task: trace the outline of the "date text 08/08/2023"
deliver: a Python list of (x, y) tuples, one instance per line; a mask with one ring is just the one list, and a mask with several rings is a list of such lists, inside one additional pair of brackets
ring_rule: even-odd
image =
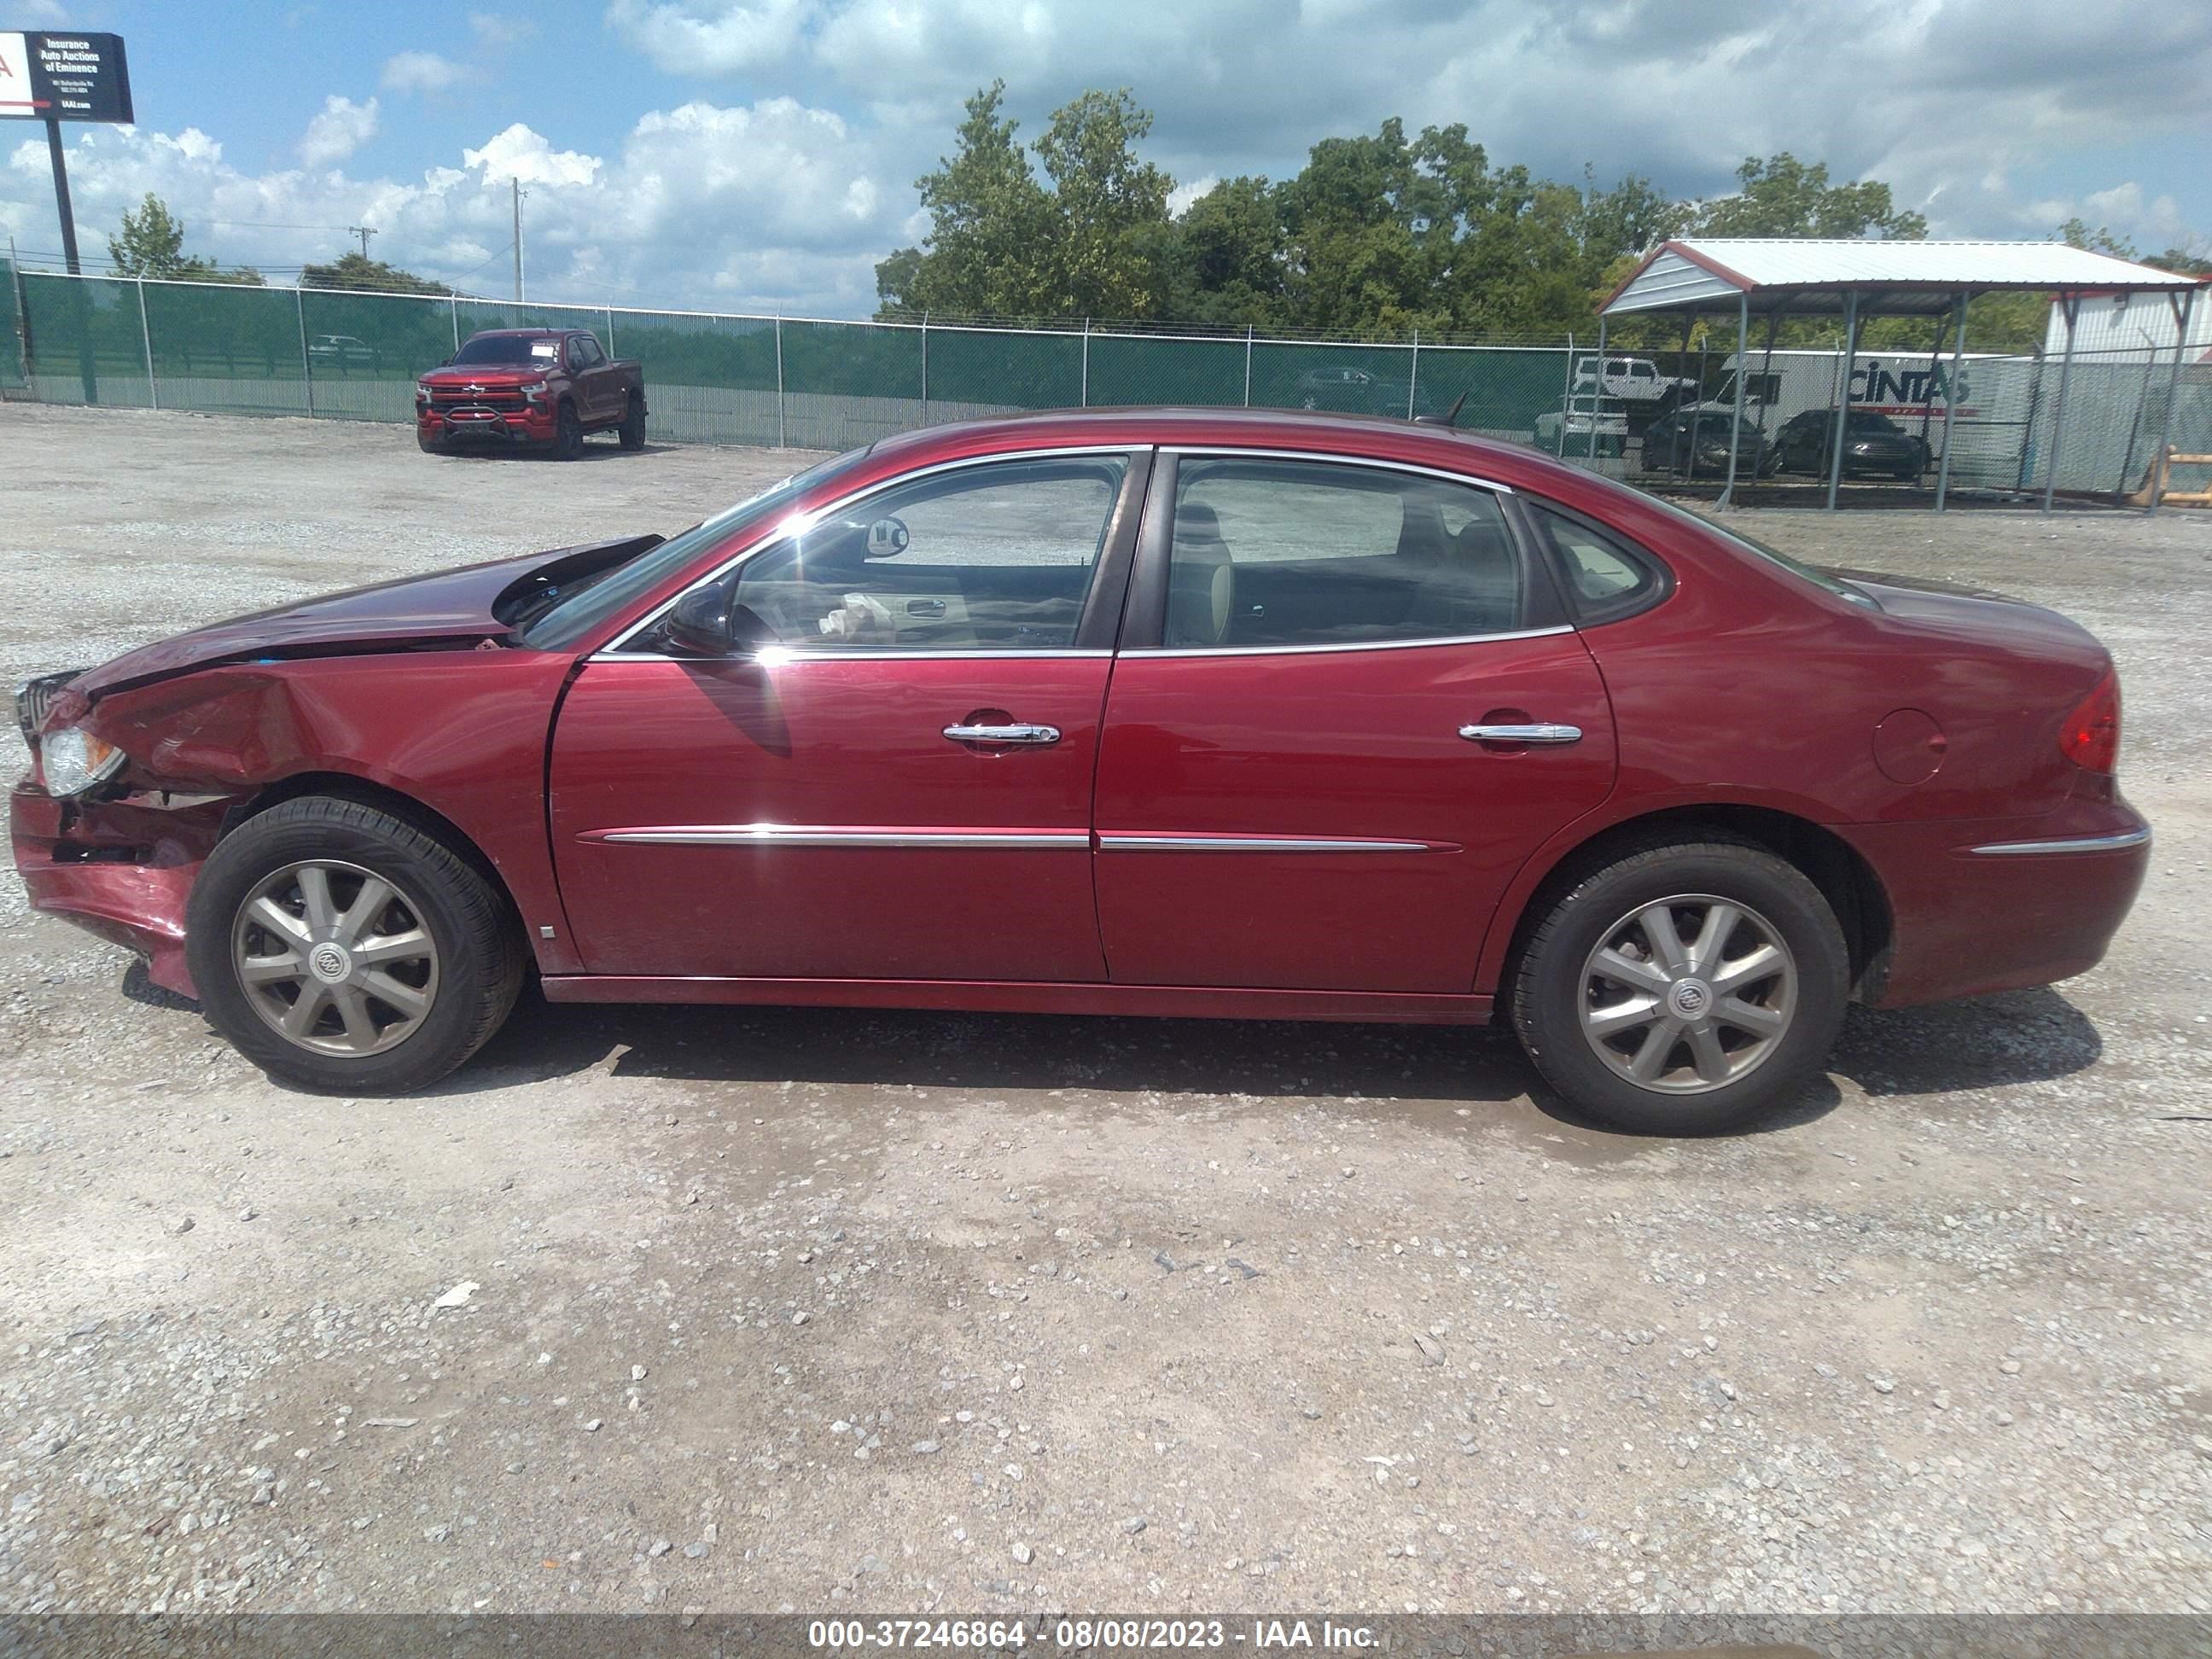
[(1262, 1651), (1305, 1650), (1359, 1651), (1374, 1648), (1377, 1637), (1371, 1626), (1324, 1620), (1252, 1618), (1237, 1626), (1221, 1619), (1103, 1618), (1041, 1620), (1033, 1633), (1022, 1620), (863, 1619), (810, 1620), (807, 1644), (816, 1649), (908, 1648), (1018, 1651), (1033, 1641), (1070, 1650), (1220, 1649), (1238, 1646)]

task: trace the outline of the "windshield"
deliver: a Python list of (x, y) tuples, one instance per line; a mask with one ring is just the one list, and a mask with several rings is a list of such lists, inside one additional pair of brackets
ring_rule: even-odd
[(526, 626), (517, 636), (521, 644), (534, 649), (564, 650), (706, 550), (740, 530), (775, 519), (805, 492), (852, 467), (869, 453), (866, 446), (785, 478), (588, 583), (571, 589), (569, 595)]
[(496, 334), (476, 337), (465, 343), (450, 361), (455, 365), (526, 365), (536, 362), (551, 364), (559, 359), (560, 338)]

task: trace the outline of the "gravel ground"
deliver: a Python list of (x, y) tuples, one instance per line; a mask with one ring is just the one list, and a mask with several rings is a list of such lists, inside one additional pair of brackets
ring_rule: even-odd
[[(2212, 912), (2212, 519), (1978, 511), (1951, 515), (1759, 514), (1753, 533), (1815, 558), (1982, 581), (2069, 611), (2113, 647), (2127, 680), (2126, 786), (2160, 836), (2149, 889), (2106, 967), (2059, 988), (1851, 1020), (1827, 1080), (1766, 1132), (1696, 1143), (1623, 1138), (1556, 1115), (1503, 1034), (1398, 1029), (810, 1012), (526, 1007), (481, 1059), (436, 1094), (400, 1101), (313, 1099), (270, 1086), (114, 951), (1, 893), (0, 1609), (726, 1610), (2212, 1611), (2212, 1337), (2207, 1331), (2212, 1104), (2203, 918)], [(758, 451), (593, 452), (583, 465), (422, 458), (402, 430), (0, 406), (1, 665), (12, 676), (87, 662), (187, 623), (356, 580), (619, 531), (674, 528), (812, 458)]]

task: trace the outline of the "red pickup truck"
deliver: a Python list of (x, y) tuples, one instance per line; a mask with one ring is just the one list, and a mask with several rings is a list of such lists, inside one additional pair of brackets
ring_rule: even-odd
[(576, 458), (586, 434), (613, 429), (626, 451), (643, 448), (647, 410), (641, 368), (636, 361), (610, 359), (589, 331), (532, 329), (482, 331), (471, 337), (446, 363), (420, 377), (415, 396), (418, 445), (425, 453), (445, 453), (471, 445), (489, 444), (546, 450), (561, 460)]

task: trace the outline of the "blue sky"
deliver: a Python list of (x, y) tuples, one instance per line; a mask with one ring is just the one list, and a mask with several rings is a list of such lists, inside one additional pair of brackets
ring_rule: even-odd
[[(376, 225), (375, 254), (489, 294), (507, 289), (507, 179), (525, 179), (532, 295), (550, 299), (859, 316), (873, 306), (872, 262), (920, 234), (912, 183), (947, 147), (963, 95), (999, 75), (1027, 131), (1085, 85), (1128, 86), (1159, 118), (1149, 154), (1189, 188), (1239, 173), (1294, 171), (1312, 141), (1403, 115), (1410, 125), (1462, 120), (1498, 160), (1563, 178), (1643, 172), (1680, 196), (1723, 191), (1737, 159), (1788, 148), (1844, 175), (1886, 178), (1944, 234), (2039, 237), (2075, 213), (2154, 249), (2212, 234), (2212, 174), (2202, 164), (2212, 115), (2212, 27), (2169, 0), (2114, 0), (2099, 9), (2052, 0), (570, 0), (570, 3), (0, 0), (0, 25), (114, 30), (128, 41), (139, 126), (72, 130), (72, 173), (85, 251), (99, 254), (122, 209), (154, 189), (186, 219), (192, 251), (262, 266), (273, 278), (343, 248), (347, 225)], [(34, 125), (0, 122), (0, 229), (34, 256), (58, 247), (43, 145)]]

